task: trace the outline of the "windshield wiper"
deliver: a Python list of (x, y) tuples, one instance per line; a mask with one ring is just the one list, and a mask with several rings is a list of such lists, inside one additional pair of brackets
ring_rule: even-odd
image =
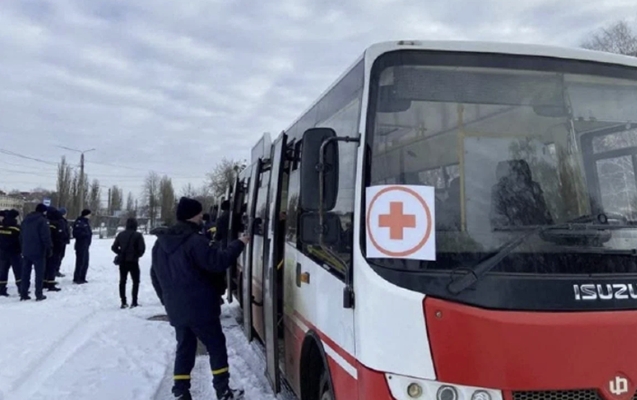
[[(598, 231), (631, 228), (637, 228), (633, 225), (608, 225), (608, 217), (605, 213), (597, 215), (584, 215), (560, 224), (539, 226), (532, 229), (522, 236), (507, 243), (494, 253), (468, 270), (466, 274), (450, 283), (446, 288), (453, 294), (458, 294), (467, 289), (480, 280), (483, 276), (497, 265), (527, 239), (533, 235), (546, 233), (551, 230), (569, 230), (573, 233), (567, 236), (569, 238), (578, 237), (586, 237), (587, 233), (595, 239), (602, 241), (606, 241), (610, 239), (610, 233), (601, 237)], [(541, 237), (545, 240), (551, 240), (547, 236)], [(626, 218), (619, 218), (627, 222)]]

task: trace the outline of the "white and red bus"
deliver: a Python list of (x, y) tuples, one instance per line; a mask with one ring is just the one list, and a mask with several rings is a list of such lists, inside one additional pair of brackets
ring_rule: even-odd
[(251, 164), (239, 177), (233, 195), (233, 236), (242, 217), (254, 238), (230, 276), (232, 292), (242, 305), (246, 335), (259, 338), (266, 347), (267, 375), (276, 392), (284, 381), (302, 400), (405, 399), (468, 400), (629, 400), (636, 396), (637, 378), (637, 59), (591, 51), (518, 44), (402, 41), (372, 45), (293, 125), (273, 139), (267, 134), (253, 147)]

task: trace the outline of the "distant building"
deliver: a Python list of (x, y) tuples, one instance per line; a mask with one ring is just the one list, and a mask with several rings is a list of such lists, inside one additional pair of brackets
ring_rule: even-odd
[(0, 195), (0, 210), (10, 209), (14, 209), (18, 210), (23, 215), (24, 205), (24, 200), (21, 198), (5, 195)]

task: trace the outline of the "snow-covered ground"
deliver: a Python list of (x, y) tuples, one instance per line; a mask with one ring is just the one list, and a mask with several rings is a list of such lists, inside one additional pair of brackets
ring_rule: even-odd
[[(9, 284), (10, 298), (0, 298), (0, 400), (134, 400), (171, 400), (172, 372), (175, 343), (174, 332), (167, 322), (151, 321), (149, 317), (165, 314), (150, 283), (150, 253), (155, 237), (145, 236), (148, 251), (140, 262), (142, 273), (139, 301), (141, 308), (121, 310), (118, 292), (118, 267), (112, 264), (114, 255), (110, 250), (112, 239), (95, 239), (91, 248), (87, 285), (72, 285), (72, 273), (75, 260), (72, 244), (68, 247), (61, 271), (67, 276), (58, 280), (63, 291), (55, 293), (44, 292), (48, 299), (43, 302), (19, 302), (12, 275)], [(254, 344), (248, 344), (234, 316), (238, 314), (237, 302), (224, 307), (222, 316), (228, 343), (232, 385), (245, 388), (247, 400), (274, 400), (264, 375), (264, 363)], [(194, 399), (214, 399), (207, 357), (201, 355), (193, 372), (192, 391)], [(129, 279), (127, 290), (130, 304), (131, 283)]]

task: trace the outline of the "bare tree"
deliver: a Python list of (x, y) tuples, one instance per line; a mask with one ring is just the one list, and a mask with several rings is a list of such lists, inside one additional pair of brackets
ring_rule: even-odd
[(151, 228), (155, 227), (155, 222), (157, 217), (157, 213), (159, 205), (160, 193), (160, 179), (159, 175), (155, 172), (150, 172), (145, 180), (143, 192), (144, 198), (144, 205), (147, 210), (149, 222)]
[(123, 190), (116, 185), (114, 185), (111, 189), (110, 208), (110, 212), (111, 214), (117, 211), (119, 211), (123, 210)]
[(245, 161), (240, 162), (238, 161), (224, 158), (214, 167), (213, 171), (207, 174), (208, 185), (212, 191), (212, 195), (216, 197), (223, 195), (229, 187), (231, 187), (234, 182), (236, 175), (246, 168), (247, 164)]
[(85, 173), (82, 181), (80, 174), (77, 170), (73, 172), (73, 177), (71, 187), (71, 200), (69, 205), (68, 210), (69, 215), (74, 216), (79, 215), (82, 210), (80, 208), (80, 197), (83, 192), (85, 196), (83, 203), (85, 204), (89, 203), (89, 188), (88, 177)]
[(160, 182), (160, 215), (161, 219), (164, 223), (168, 225), (172, 225), (175, 221), (175, 215), (174, 211), (175, 205), (175, 193), (171, 179), (167, 176), (163, 176)]
[(588, 49), (633, 56), (637, 56), (637, 33), (624, 21), (619, 21), (602, 28), (594, 33), (586, 40), (582, 43), (582, 47)]
[(129, 191), (126, 204), (126, 210), (129, 217), (136, 217), (136, 213), (135, 200), (131, 191), (130, 193)]
[(99, 182), (96, 178), (90, 186), (88, 204), (90, 210), (96, 215), (100, 215), (101, 205), (101, 190)]
[(61, 161), (58, 165), (57, 180), (56, 188), (58, 196), (56, 204), (61, 207), (68, 207), (72, 202), (72, 181), (73, 179), (71, 166), (66, 162), (66, 158), (62, 156)]
[(192, 198), (196, 197), (197, 195), (197, 191), (193, 185), (191, 184), (193, 183), (188, 183), (187, 185), (182, 188), (181, 195), (185, 197)]

